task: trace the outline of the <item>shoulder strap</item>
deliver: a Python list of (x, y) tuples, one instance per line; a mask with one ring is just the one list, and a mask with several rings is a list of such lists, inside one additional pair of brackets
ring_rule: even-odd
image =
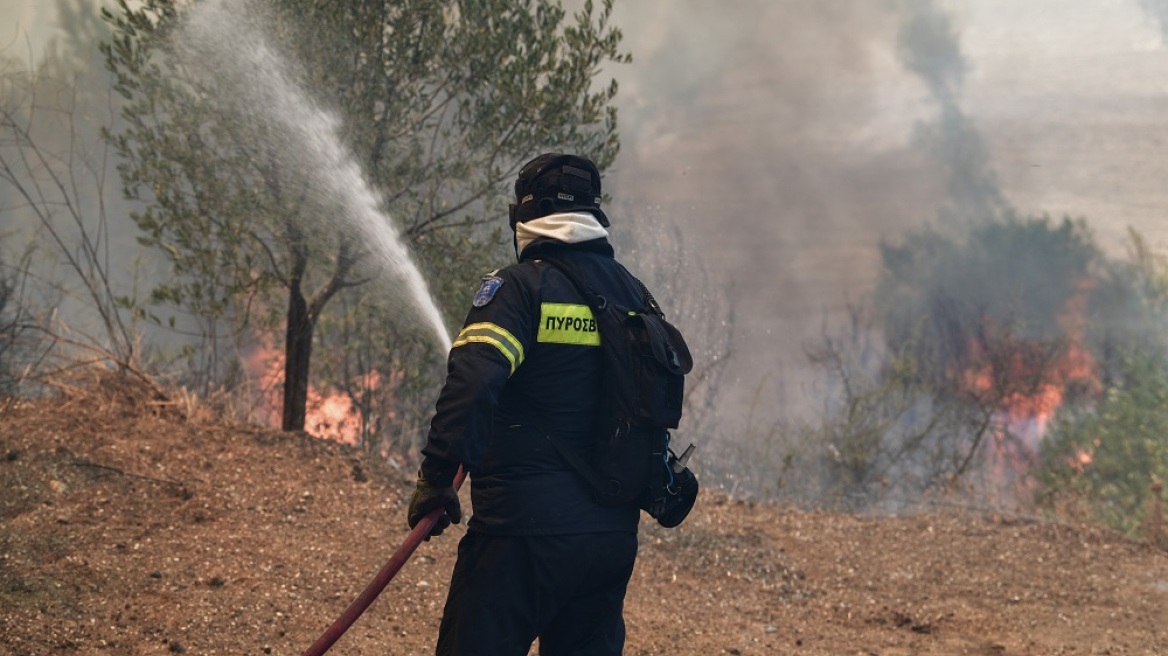
[[(587, 301), (593, 310), (601, 310), (607, 307), (607, 299), (602, 295), (596, 292), (584, 282), (573, 266), (559, 259), (545, 256), (540, 258), (551, 265), (565, 275)], [(617, 264), (626, 275), (635, 282), (642, 294), (642, 298), (646, 309), (651, 313), (664, 316), (656, 300), (648, 289), (640, 279), (633, 275), (622, 265), (618, 262)]]
[[(618, 481), (605, 481), (591, 464), (568, 447), (560, 437), (545, 431), (545, 437), (554, 448), (600, 497), (614, 497), (620, 493), (620, 486)], [(603, 322), (599, 321), (601, 314), (608, 306), (607, 299), (593, 290), (570, 264), (558, 259), (544, 256), (540, 258), (561, 272), (584, 298), (592, 310), (598, 321), (598, 331)], [(613, 337), (602, 335), (602, 339), (610, 339)]]
[(607, 307), (607, 300), (601, 295), (597, 293), (589, 286), (584, 282), (572, 266), (565, 262), (555, 258), (545, 256), (540, 259), (551, 265), (562, 273), (585, 299), (591, 308), (595, 311), (601, 310)]

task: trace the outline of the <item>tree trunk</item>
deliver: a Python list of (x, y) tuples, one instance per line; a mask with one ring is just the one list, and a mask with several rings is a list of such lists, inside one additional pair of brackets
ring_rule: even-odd
[(284, 431), (303, 431), (305, 427), (309, 376), (309, 368), (315, 319), (310, 313), (298, 280), (290, 286), (286, 331), (283, 410), (282, 427)]
[(341, 240), (332, 277), (327, 284), (316, 293), (310, 301), (305, 298), (302, 287), (302, 281), (308, 262), (307, 252), (304, 248), (301, 235), (294, 225), (289, 224), (289, 241), (293, 244), (289, 283), (289, 301), (286, 326), (284, 388), (282, 429), (286, 431), (301, 431), (305, 430), (312, 339), (316, 321), (327, 303), (340, 289), (365, 282), (347, 281), (347, 276), (354, 262), (350, 242), (346, 239)]

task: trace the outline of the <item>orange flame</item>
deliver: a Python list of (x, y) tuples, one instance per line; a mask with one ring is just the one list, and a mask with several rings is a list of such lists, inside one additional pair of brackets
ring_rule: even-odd
[[(363, 417), (357, 406), (347, 394), (339, 390), (320, 390), (310, 384), (307, 396), (305, 430), (314, 436), (353, 445), (360, 443), (363, 426)], [(273, 346), (271, 335), (259, 335), (257, 348), (244, 359), (244, 367), (258, 384), (262, 400), (261, 406), (256, 411), (262, 421), (278, 427), (282, 420), (283, 387), (285, 354)], [(362, 377), (359, 382), (364, 389), (378, 389), (381, 385), (381, 377), (374, 371)]]
[(982, 398), (996, 393), (1002, 410), (1012, 422), (1039, 421), (1044, 434), (1046, 425), (1073, 390), (1090, 396), (1098, 394), (1103, 389), (1097, 374), (1094, 356), (1082, 345), (1088, 296), (1095, 283), (1084, 279), (1076, 285), (1077, 290), (1057, 320), (1066, 344), (1052, 359), (1043, 356), (1049, 346), (1041, 342), (1022, 340), (1005, 336), (1000, 339), (989, 339), (995, 344), (989, 345), (972, 339), (969, 346), (970, 360), (975, 364), (962, 374), (962, 382), (966, 390)]
[[(1051, 353), (1049, 343), (996, 335), (991, 326), (986, 332), (990, 337), (982, 340), (970, 339), (967, 360), (973, 363), (959, 378), (959, 384), (976, 398), (996, 404), (999, 421), (987, 449), (987, 455), (999, 481), (1018, 480), (1035, 460), (1039, 444), (1055, 414), (1071, 395), (1097, 396), (1102, 390), (1094, 357), (1082, 344), (1085, 331), (1087, 306), (1094, 281), (1083, 279), (1076, 284), (1076, 291), (1069, 299), (1057, 322), (1065, 344), (1057, 353)], [(1081, 468), (1091, 464), (1091, 453), (1083, 453), (1076, 456), (1077, 467)]]
[(1088, 466), (1093, 462), (1094, 456), (1092, 451), (1084, 450), (1077, 450), (1073, 455), (1068, 458), (1070, 467), (1079, 474), (1083, 474)]

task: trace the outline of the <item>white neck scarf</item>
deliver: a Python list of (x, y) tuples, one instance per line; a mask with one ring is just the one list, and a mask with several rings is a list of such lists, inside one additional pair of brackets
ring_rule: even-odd
[(607, 230), (602, 226), (594, 215), (588, 212), (554, 213), (552, 214), (516, 224), (516, 238), (519, 254), (538, 237), (545, 237), (569, 244), (587, 241), (609, 236)]

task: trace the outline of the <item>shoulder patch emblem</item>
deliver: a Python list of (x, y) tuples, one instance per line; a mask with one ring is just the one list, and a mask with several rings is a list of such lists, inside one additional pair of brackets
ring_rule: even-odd
[(482, 307), (488, 304), (493, 298), (495, 294), (505, 281), (501, 278), (493, 275), (489, 275), (483, 278), (480, 288), (476, 293), (472, 303), (474, 307)]

